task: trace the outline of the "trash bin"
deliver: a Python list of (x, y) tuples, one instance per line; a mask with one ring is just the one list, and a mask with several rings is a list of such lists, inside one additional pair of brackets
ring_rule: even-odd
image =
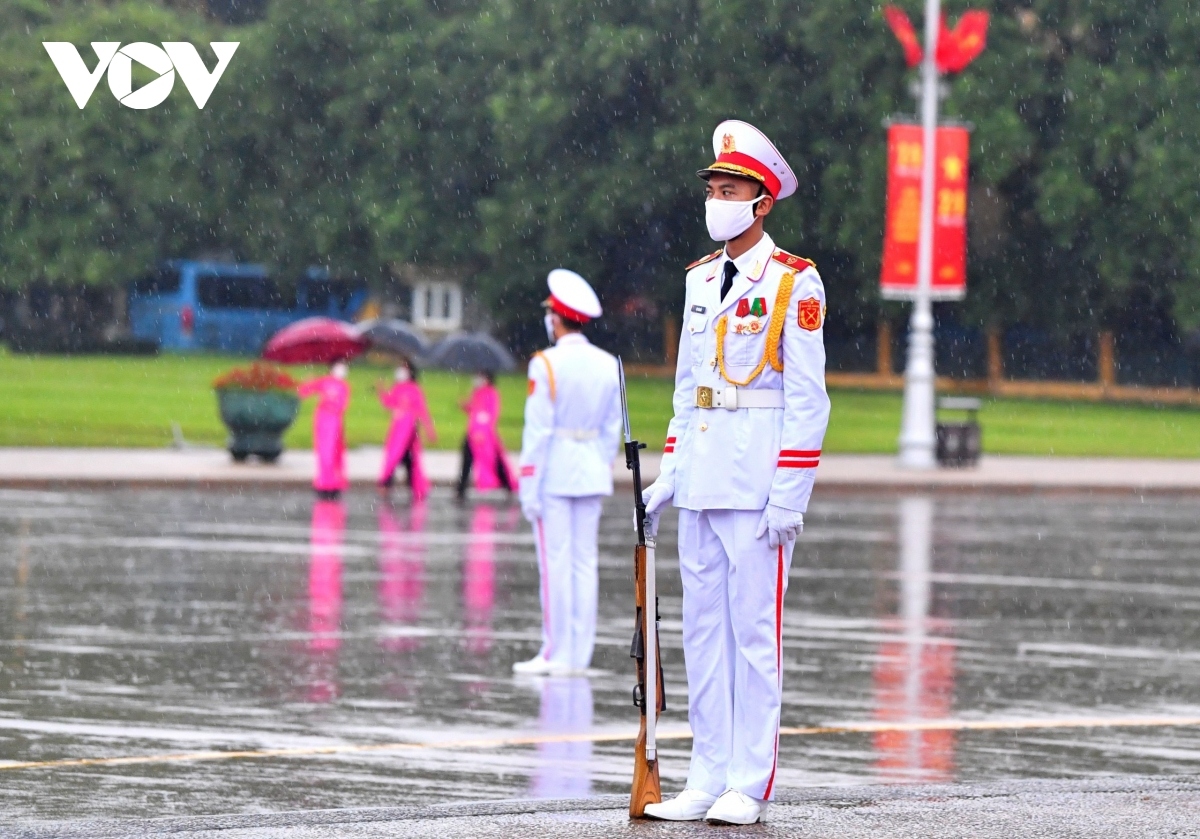
[(981, 430), (978, 422), (977, 415), (982, 406), (982, 399), (970, 397), (944, 397), (938, 400), (937, 406), (939, 411), (966, 412), (966, 421), (948, 422), (938, 421), (936, 425), (937, 461), (940, 466), (961, 467), (977, 465), (981, 450)]

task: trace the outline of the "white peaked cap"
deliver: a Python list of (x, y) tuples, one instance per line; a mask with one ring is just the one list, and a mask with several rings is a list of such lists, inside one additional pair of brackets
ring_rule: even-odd
[(753, 126), (740, 120), (727, 120), (718, 125), (713, 134), (713, 148), (716, 161), (708, 168), (700, 170), (697, 174), (705, 179), (716, 173), (729, 174), (759, 181), (777, 201), (793, 195), (798, 187), (798, 180), (790, 167), (776, 147), (763, 133)]
[(584, 278), (577, 273), (568, 269), (558, 268), (550, 272), (547, 279), (550, 295), (544, 304), (565, 319), (578, 323), (586, 323), (590, 320), (602, 316), (602, 307), (593, 289)]

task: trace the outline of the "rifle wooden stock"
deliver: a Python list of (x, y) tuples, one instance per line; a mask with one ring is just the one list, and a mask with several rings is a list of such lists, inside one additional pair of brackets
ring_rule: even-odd
[(639, 733), (635, 745), (635, 763), (629, 813), (631, 818), (643, 818), (646, 804), (659, 803), (662, 799), (658, 765), (657, 761), (650, 762), (645, 759), (646, 719), (643, 714), (640, 724)]

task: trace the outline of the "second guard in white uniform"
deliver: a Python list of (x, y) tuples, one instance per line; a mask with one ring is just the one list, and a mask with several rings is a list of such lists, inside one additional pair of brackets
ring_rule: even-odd
[(774, 793), (782, 690), (782, 614), (793, 548), (811, 494), (830, 409), (824, 381), (823, 325), (826, 307), (823, 284), (812, 262), (779, 249), (761, 226), (772, 205), (794, 193), (798, 181), (774, 145), (756, 128), (738, 120), (719, 124), (714, 136), (715, 163), (699, 173), (707, 182), (706, 214), (710, 235), (726, 247), (688, 266), (673, 408), (660, 476), (644, 493), (653, 520), (672, 500), (679, 509), (679, 548), (683, 590), (683, 639), (689, 690), (689, 720), (695, 736), (686, 789), (673, 800), (645, 807), (648, 817), (746, 824), (761, 820)]
[(613, 493), (612, 463), (617, 450), (621, 426), (618, 366), (615, 357), (591, 344), (580, 329), (603, 312), (591, 286), (575, 272), (557, 268), (547, 277), (551, 296), (545, 301), (547, 334), (554, 346), (535, 354), (528, 367), (528, 387), (519, 471), (519, 494), (522, 510), (533, 527), (539, 565), (542, 618), (542, 646), (535, 658), (513, 665), (514, 672), (534, 674), (581, 672), (590, 666), (595, 640), (598, 587), (598, 531), (603, 497)]

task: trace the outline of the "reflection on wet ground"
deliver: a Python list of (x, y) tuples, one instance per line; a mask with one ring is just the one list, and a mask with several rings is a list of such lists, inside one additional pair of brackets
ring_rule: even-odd
[[(539, 638), (537, 573), (531, 538), (515, 507), (485, 502), (461, 507), (442, 494), (415, 508), (354, 494), (344, 502), (313, 502), (307, 493), (128, 491), (72, 493), (0, 491), (0, 819), (144, 816), (429, 803), (444, 800), (582, 796), (627, 790), (634, 711), (631, 706), (628, 512), (622, 496), (607, 506), (602, 531), (598, 671), (592, 678), (515, 680), (509, 666), (535, 653)], [(1193, 772), (1200, 753), (1200, 707), (1194, 691), (1200, 669), (1200, 498), (827, 496), (815, 500), (795, 559), (785, 615), (785, 703), (779, 777), (780, 786)], [(658, 549), (669, 703), (661, 749), (665, 789), (677, 789), (686, 772), (688, 750), (673, 525), (667, 523)], [(1149, 715), (1165, 719), (1141, 726), (1081, 725)], [(821, 725), (859, 723), (856, 733), (824, 731)]]

